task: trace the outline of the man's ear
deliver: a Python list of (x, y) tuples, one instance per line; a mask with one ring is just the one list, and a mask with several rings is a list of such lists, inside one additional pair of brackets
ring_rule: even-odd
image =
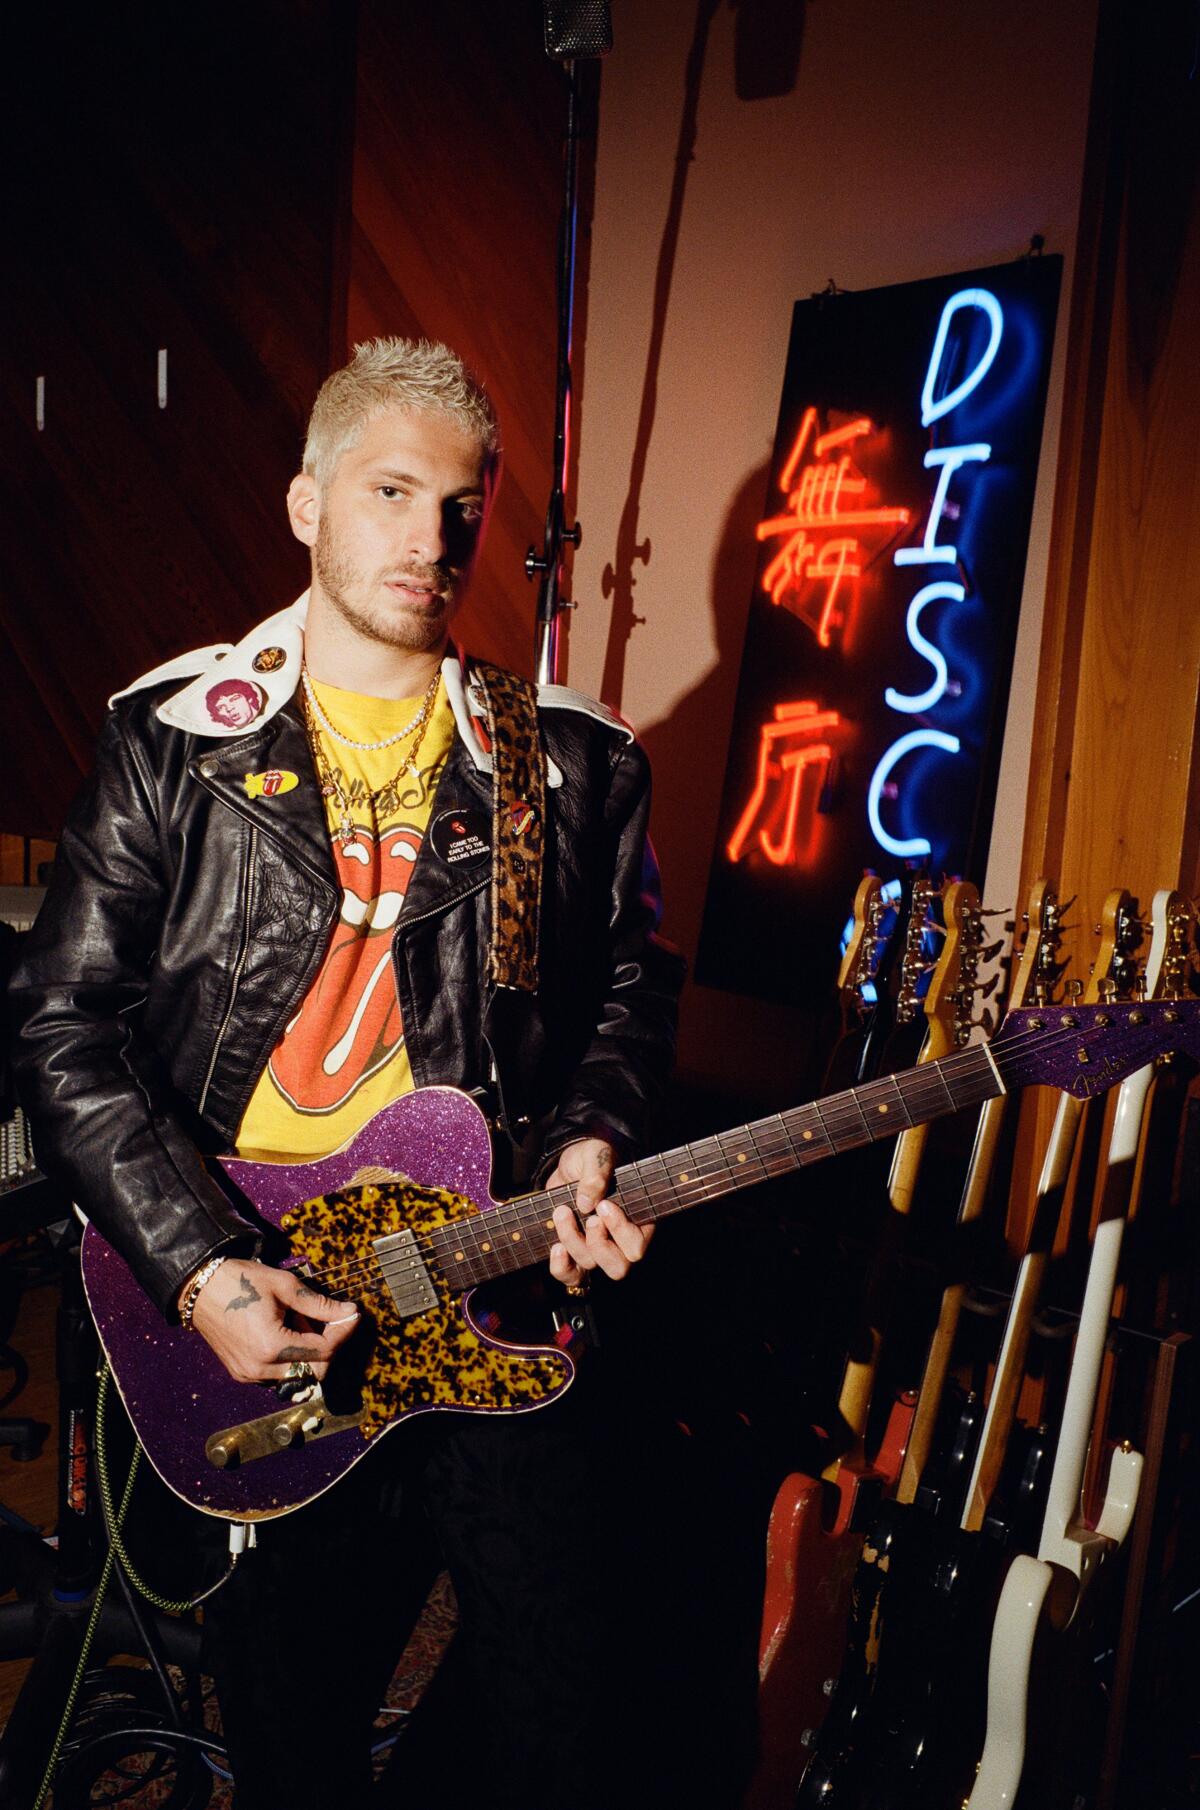
[(287, 495), (287, 509), (292, 530), (298, 540), (310, 547), (314, 546), (317, 538), (320, 516), (320, 500), (315, 477), (301, 472), (292, 479)]

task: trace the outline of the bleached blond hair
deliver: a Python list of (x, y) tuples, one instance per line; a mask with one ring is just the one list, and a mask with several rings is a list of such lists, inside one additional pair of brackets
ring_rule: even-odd
[(389, 407), (447, 416), (479, 444), (487, 459), (489, 471), (494, 472), (501, 456), (498, 423), (490, 398), (456, 353), (442, 343), (383, 336), (357, 345), (350, 363), (331, 374), (319, 389), (308, 424), (302, 468), (323, 491), (343, 454), (359, 442), (369, 420)]

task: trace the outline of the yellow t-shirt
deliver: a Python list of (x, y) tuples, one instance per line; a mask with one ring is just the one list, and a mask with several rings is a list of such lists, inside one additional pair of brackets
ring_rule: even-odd
[[(382, 749), (362, 751), (345, 747), (317, 726), (325, 759), (349, 802), (355, 837), (345, 848), (340, 832), (341, 812), (336, 796), (325, 799), (334, 860), (343, 894), (340, 913), (323, 960), (301, 1006), (284, 1031), (246, 1109), (236, 1140), (239, 1155), (316, 1158), (339, 1148), (382, 1107), (413, 1086), (391, 961), (391, 940), (415, 859), (429, 822), (434, 792), (453, 740), (455, 720), (441, 685), (417, 758), (418, 779), (401, 768), (411, 755), (413, 735)], [(394, 701), (371, 698), (313, 682), (322, 712), (342, 734), (357, 742), (382, 741), (414, 717), (421, 698)]]

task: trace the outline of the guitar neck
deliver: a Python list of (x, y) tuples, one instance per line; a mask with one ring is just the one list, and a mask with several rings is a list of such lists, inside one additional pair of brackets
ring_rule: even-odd
[[(646, 1225), (767, 1179), (782, 1176), (830, 1156), (877, 1141), (979, 1103), (1004, 1091), (1000, 1071), (985, 1045), (973, 1045), (952, 1055), (624, 1166), (616, 1171), (614, 1193), (630, 1220)], [(552, 1215), (557, 1206), (574, 1203), (574, 1188), (563, 1186), (518, 1199), (477, 1217), (451, 1222), (438, 1237), (443, 1268), (456, 1287), (471, 1287), (541, 1262), (557, 1238)]]

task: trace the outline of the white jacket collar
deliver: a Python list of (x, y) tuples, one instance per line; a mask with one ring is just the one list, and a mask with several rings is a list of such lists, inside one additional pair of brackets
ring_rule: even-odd
[[(309, 592), (305, 591), (294, 603), (251, 629), (238, 643), (217, 644), (177, 656), (145, 674), (109, 699), (110, 706), (123, 697), (174, 678), (187, 678), (189, 682), (158, 705), (156, 714), (161, 722), (188, 733), (222, 739), (240, 737), (268, 722), (293, 695), (300, 683)], [(459, 734), (477, 770), (490, 773), (494, 765), (476, 727), (485, 719), (485, 708), (459, 650), (451, 646), (441, 666), (442, 675)], [(551, 786), (562, 785), (561, 771), (548, 760), (548, 780)]]

